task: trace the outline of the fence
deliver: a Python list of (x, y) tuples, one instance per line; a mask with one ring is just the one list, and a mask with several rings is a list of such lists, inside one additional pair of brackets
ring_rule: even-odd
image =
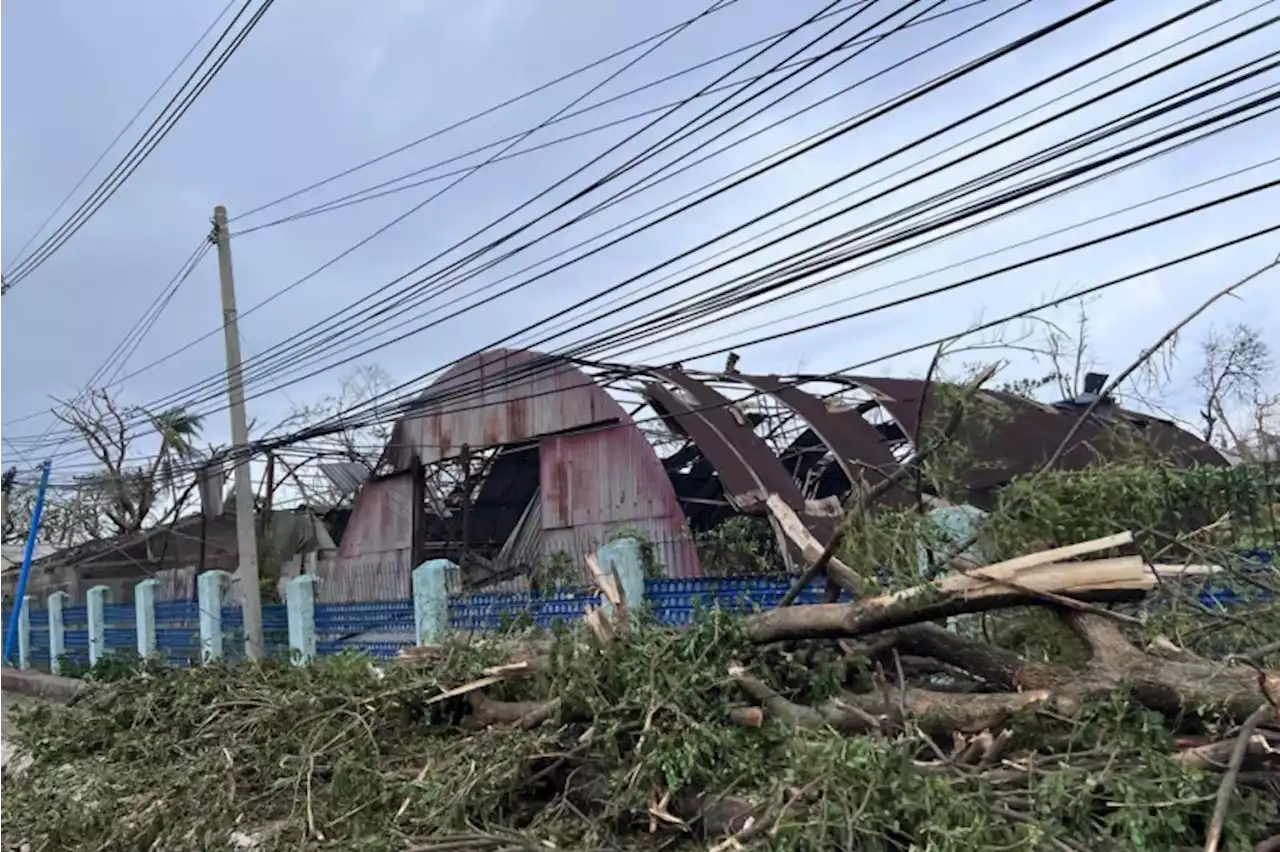
[[(588, 607), (602, 605), (598, 593), (582, 588), (565, 589), (551, 595), (520, 593), (450, 597), (447, 591), (454, 566), (444, 560), (433, 560), (413, 571), (414, 599), (333, 604), (316, 603), (316, 577), (304, 574), (287, 583), (287, 604), (263, 606), (264, 643), (267, 654), (291, 654), (306, 658), (352, 650), (383, 658), (396, 655), (401, 648), (437, 641), (445, 629), (492, 632), (519, 618), (544, 628), (581, 619)], [(109, 590), (99, 586), (88, 593), (85, 607), (68, 607), (66, 592), (54, 592), (41, 610), (30, 596), (25, 600), (19, 627), (19, 666), (64, 672), (89, 667), (110, 656), (155, 657), (178, 667), (221, 658), (236, 659), (245, 654), (242, 609), (225, 603), (229, 577), (216, 570), (200, 576), (196, 601), (155, 601), (155, 580), (139, 582), (131, 605), (107, 603)], [(601, 561), (617, 572), (624, 588), (642, 589), (646, 607), (661, 624), (687, 625), (698, 607), (715, 607), (736, 612), (775, 606), (791, 585), (787, 578), (643, 579), (639, 543), (614, 542), (601, 552)], [(817, 583), (798, 597), (800, 605), (819, 601), (825, 589)]]
[[(291, 655), (300, 660), (351, 650), (382, 658), (395, 656), (402, 647), (438, 643), (446, 630), (483, 632), (502, 629), (518, 619), (545, 629), (580, 619), (589, 607), (607, 605), (593, 589), (567, 589), (546, 597), (527, 593), (449, 597), (447, 576), (454, 566), (445, 560), (432, 560), (412, 571), (413, 600), (331, 604), (316, 603), (316, 577), (307, 574), (287, 583), (287, 604), (263, 606), (264, 645), (268, 655)], [(85, 607), (66, 607), (66, 592), (50, 594), (46, 609), (36, 609), (28, 596), (19, 621), (18, 666), (56, 672), (88, 667), (110, 656), (154, 657), (179, 667), (222, 658), (237, 659), (245, 654), (242, 609), (223, 603), (229, 577), (216, 570), (200, 576), (197, 601), (155, 601), (155, 580), (139, 582), (133, 605), (107, 604), (105, 587), (90, 590)], [(688, 625), (699, 607), (743, 613), (776, 606), (793, 581), (784, 577), (644, 580), (638, 544), (626, 540), (611, 544), (600, 560), (615, 569), (624, 589), (643, 590), (644, 603), (652, 618), (668, 627)], [(1200, 589), (1199, 600), (1206, 606), (1254, 605), (1271, 596), (1211, 586)], [(797, 605), (818, 603), (826, 589), (817, 583), (799, 594)], [(1271, 565), (1272, 553), (1255, 551), (1241, 555), (1246, 564)]]

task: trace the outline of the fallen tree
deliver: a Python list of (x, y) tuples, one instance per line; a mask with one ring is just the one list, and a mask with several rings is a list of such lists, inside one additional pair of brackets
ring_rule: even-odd
[[(701, 848), (870, 849), (1046, 848), (1071, 850), (1212, 848), (1251, 849), (1277, 832), (1280, 732), (1274, 701), (1280, 677), (1254, 659), (1207, 660), (1165, 639), (1144, 651), (1133, 639), (1136, 617), (1106, 607), (1117, 597), (1130, 601), (1156, 587), (1160, 575), (1139, 559), (1117, 557), (1072, 563), (1049, 551), (855, 603), (789, 607), (742, 617), (706, 612), (687, 630), (666, 630), (643, 619), (547, 634), (522, 633), (417, 649), (395, 665), (378, 668), (353, 655), (324, 659), (309, 667), (217, 665), (190, 671), (147, 666), (126, 680), (92, 686), (65, 709), (40, 708), (15, 716), (25, 771), (4, 781), (5, 848), (58, 849), (412, 849), (416, 850), (621, 849), (702, 842)], [(966, 624), (1010, 608), (1068, 628), (1081, 653), (1068, 660), (1035, 659), (995, 642), (939, 627), (934, 620), (959, 614)], [(1067, 559), (1117, 544), (1109, 539), (1070, 547)]]

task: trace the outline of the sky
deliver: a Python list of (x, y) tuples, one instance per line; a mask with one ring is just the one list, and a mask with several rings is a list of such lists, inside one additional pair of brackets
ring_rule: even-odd
[[(1246, 36), (979, 154), (979, 149), (1268, 19), (1275, 4), (1224, 0), (1001, 106), (984, 108), (1198, 3), (1116, 3), (890, 112), (882, 104), (1088, 3), (1003, 0), (877, 3), (806, 49), (854, 10), (850, 2), (755, 58), (751, 49), (595, 108), (601, 102), (797, 25), (831, 4), (729, 1), (642, 56), (638, 49), (420, 144), (408, 144), (684, 21), (708, 7), (693, 0), (479, 0), (475, 2), (279, 0), (205, 93), (131, 179), (70, 242), (2, 299), (0, 410), (4, 464), (31, 465), (50, 450), (29, 444), (51, 426), (50, 400), (74, 397), (205, 239), (214, 205), (228, 207), (251, 419), (258, 432), (329, 393), (355, 364), (377, 364), (401, 384), (496, 343), (557, 349), (852, 229), (862, 228), (862, 247), (886, 217), (1258, 58), (1275, 45), (1275, 27)], [(726, 346), (739, 352), (743, 371), (824, 373), (854, 366), (869, 374), (921, 373), (932, 349), (884, 361), (874, 360), (1280, 222), (1280, 190), (1269, 189), (1145, 230), (913, 302), (759, 345), (743, 345), (756, 338), (950, 284), (1280, 179), (1280, 114), (1271, 113), (1035, 206), (914, 250), (869, 250), (837, 279), (757, 308), (737, 306), (714, 323), (667, 339), (593, 352), (601, 360), (720, 367)], [(102, 4), (49, 0), (4, 6), (0, 32), (0, 232), (5, 266), (224, 6), (223, 0)], [(128, 405), (188, 404), (207, 415), (205, 440), (228, 440), (217, 264), (209, 252), (189, 275), (110, 388)], [(1089, 339), (1098, 368), (1117, 371), (1216, 290), (1264, 265), (1280, 252), (1280, 232), (1109, 288), (1089, 304)], [(1169, 395), (1172, 408), (1194, 413), (1195, 343), (1211, 330), (1244, 321), (1266, 330), (1280, 323), (1280, 272), (1274, 270), (1214, 307), (1186, 330)], [(885, 114), (682, 213), (566, 267), (552, 257), (633, 220), (649, 222), (653, 208), (679, 200), (840, 123), (879, 111)], [(380, 335), (333, 339), (312, 327), (398, 292), (476, 247), (526, 225), (503, 249), (554, 234), (433, 296), (380, 302)], [(789, 57), (801, 62), (851, 39), (859, 44), (741, 90), (736, 104), (776, 82), (776, 87), (578, 200), (572, 198), (730, 94), (698, 97), (677, 112), (621, 120), (689, 97), (718, 80), (743, 80)], [(1280, 72), (1257, 63), (1246, 82), (991, 187), (997, 192), (1123, 142), (1275, 90)], [(283, 224), (275, 221), (418, 170), (428, 183)], [(526, 327), (609, 288), (619, 288), (590, 304), (595, 324), (527, 333)], [(261, 352), (292, 338), (312, 347), (305, 366), (263, 362)], [(455, 179), (505, 147), (466, 153), (559, 116), (564, 119), (517, 139), (507, 158)], [(166, 93), (74, 198), (76, 204), (143, 130)], [(404, 146), (373, 165), (249, 215), (238, 216)], [(1044, 365), (1012, 349), (1006, 377), (1044, 373)], [(753, 254), (773, 228), (772, 239), (856, 203), (849, 211)], [(641, 189), (591, 216), (568, 223), (610, 195), (635, 185)], [(1070, 324), (1074, 305), (1042, 316)], [(450, 250), (499, 219), (484, 239)], [(919, 14), (914, 26), (868, 42)]]

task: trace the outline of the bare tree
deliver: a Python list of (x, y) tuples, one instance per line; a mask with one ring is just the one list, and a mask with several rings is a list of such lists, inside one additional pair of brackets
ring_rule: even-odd
[[(1224, 332), (1212, 329), (1201, 344), (1203, 362), (1195, 377), (1195, 384), (1204, 396), (1199, 415), (1203, 425), (1202, 435), (1207, 442), (1229, 437), (1234, 444), (1243, 442), (1230, 421), (1229, 409), (1247, 407), (1253, 409), (1251, 419), (1256, 420), (1265, 407), (1265, 385), (1274, 368), (1270, 346), (1258, 330), (1245, 324), (1236, 324)], [(1265, 422), (1250, 424), (1260, 431), (1265, 430)], [(1219, 429), (1229, 434), (1220, 437)]]
[[(135, 532), (147, 526), (166, 523), (178, 517), (194, 496), (196, 482), (190, 466), (199, 457), (194, 444), (201, 430), (201, 417), (175, 407), (155, 414), (137, 406), (123, 406), (104, 390), (95, 390), (77, 402), (67, 403), (54, 415), (74, 431), (98, 465), (97, 471), (78, 477), (77, 508), (82, 528), (87, 517), (96, 516), (104, 522), (89, 533), (116, 535)], [(153, 453), (142, 452), (137, 422), (149, 422), (160, 442)]]
[[(356, 462), (370, 472), (376, 468), (391, 432), (391, 424), (378, 423), (367, 426), (350, 426), (324, 437), (309, 440), (289, 453), (281, 453), (279, 460), (280, 468), (274, 488), (293, 488), (299, 491), (304, 502), (317, 505), (336, 505), (345, 497), (317, 469), (318, 463), (338, 461)], [(350, 414), (366, 404), (378, 400), (395, 386), (387, 370), (375, 364), (358, 365), (340, 378), (336, 391), (308, 404), (295, 406), (291, 412), (267, 433), (268, 437), (282, 435)]]

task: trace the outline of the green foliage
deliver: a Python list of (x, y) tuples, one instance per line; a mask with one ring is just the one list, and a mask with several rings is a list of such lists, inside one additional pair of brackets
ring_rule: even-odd
[(101, 657), (93, 666), (66, 655), (59, 657), (59, 672), (60, 676), (87, 680), (100, 683), (110, 683), (124, 680), (163, 668), (163, 664), (154, 660), (143, 660), (131, 652), (114, 650)]
[(610, 542), (628, 538), (635, 540), (638, 544), (643, 575), (647, 579), (657, 579), (665, 577), (667, 573), (666, 568), (659, 558), (657, 546), (651, 537), (642, 531), (628, 527), (621, 527), (613, 532), (609, 538)]
[(580, 584), (583, 578), (583, 571), (566, 551), (556, 551), (542, 556), (534, 573), (534, 579), (538, 584), (557, 588), (567, 585)]
[[(6, 780), (3, 813), (6, 841), (67, 850), (227, 849), (233, 832), (256, 840), (258, 850), (343, 849), (655, 848), (645, 826), (651, 806), (695, 793), (723, 794), (760, 805), (763, 831), (743, 843), (749, 848), (784, 850), (917, 850), (1034, 849), (1051, 837), (1098, 849), (1164, 850), (1200, 843), (1218, 778), (1187, 772), (1168, 758), (1174, 744), (1162, 718), (1136, 710), (1122, 693), (1088, 706), (1071, 721), (1050, 712), (1021, 722), (1018, 745), (1037, 749), (988, 773), (951, 769), (918, 734), (891, 738), (842, 736), (830, 731), (794, 731), (772, 721), (758, 729), (731, 725), (728, 713), (741, 698), (727, 671), (740, 663), (792, 700), (815, 702), (838, 692), (848, 675), (750, 644), (741, 619), (700, 611), (688, 632), (663, 630), (644, 619), (603, 654), (560, 629), (547, 669), (533, 678), (506, 681), (487, 692), (497, 700), (563, 699), (554, 718), (538, 728), (460, 728), (465, 698), (428, 703), (432, 696), (477, 678), (509, 658), (508, 646), (496, 642), (450, 651), (427, 668), (393, 665), (379, 670), (356, 654), (322, 658), (311, 666), (218, 664), (188, 671), (149, 665), (93, 689), (70, 708), (36, 707), (13, 714), (18, 742), (34, 762), (19, 778)], [(1229, 816), (1225, 849), (1244, 850), (1275, 810), (1260, 797), (1244, 792)], [(1001, 814), (1014, 806), (1030, 818), (1016, 822)], [(527, 645), (545, 634), (513, 637)]]
[(695, 544), (704, 576), (722, 577), (767, 575), (778, 572), (773, 530), (767, 522), (761, 518), (739, 515), (728, 518), (711, 529), (698, 533)]
[(1107, 466), (1075, 472), (1054, 472), (1040, 477), (1017, 480), (1001, 491), (987, 527), (985, 546), (998, 554), (1019, 553), (1034, 545), (1056, 546), (1127, 530), (1133, 531), (1150, 554), (1164, 549), (1172, 537), (1206, 527), (1230, 512), (1232, 519), (1196, 539), (1200, 548), (1271, 546), (1272, 529), (1264, 515), (1268, 505), (1265, 495), (1271, 486), (1257, 471), (1241, 468), (1202, 467), (1182, 470), (1151, 466)]

